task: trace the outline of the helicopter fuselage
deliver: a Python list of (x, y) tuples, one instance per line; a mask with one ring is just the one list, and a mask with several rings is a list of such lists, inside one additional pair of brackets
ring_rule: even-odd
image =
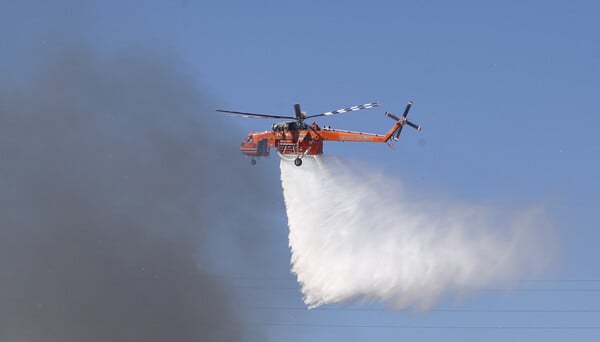
[(295, 122), (286, 122), (284, 123), (274, 124), (272, 132), (250, 132), (240, 145), (240, 150), (244, 155), (252, 157), (264, 157), (269, 156), (270, 148), (277, 148), (279, 155), (288, 155), (296, 157), (306, 155), (315, 155), (323, 153), (323, 136), (319, 134), (320, 128), (314, 124), (310, 130), (306, 124), (299, 124)]
[(332, 129), (328, 126), (321, 128), (315, 122), (309, 126), (303, 123), (294, 122), (274, 124), (271, 132), (250, 132), (241, 144), (240, 149), (244, 155), (252, 157), (264, 157), (268, 156), (270, 152), (270, 148), (277, 148), (278, 154), (282, 157), (301, 157), (307, 155), (318, 155), (323, 153), (323, 141), (330, 141), (359, 142), (387, 142), (392, 136), (404, 123), (400, 120), (384, 135)]
[(315, 121), (309, 125), (305, 123), (306, 119), (317, 117), (333, 115), (380, 106), (378, 102), (373, 102), (309, 116), (300, 110), (300, 104), (294, 104), (295, 116), (289, 116), (253, 113), (217, 109), (217, 111), (226, 113), (235, 116), (274, 119), (291, 119), (295, 121), (286, 121), (274, 124), (271, 131), (259, 132), (250, 132), (242, 142), (239, 149), (243, 154), (252, 158), (251, 164), (256, 164), (254, 157), (265, 157), (269, 156), (271, 148), (276, 148), (278, 153), (281, 158), (294, 160), (294, 164), (299, 167), (302, 163), (302, 157), (309, 155), (319, 155), (323, 153), (323, 141), (359, 142), (383, 142), (387, 143), (390, 139), (394, 141), (398, 140), (402, 127), (406, 124), (418, 130), (422, 129), (406, 118), (412, 103), (409, 101), (402, 117), (398, 117), (388, 112), (384, 113), (396, 122), (385, 135), (332, 129), (328, 126), (319, 127)]

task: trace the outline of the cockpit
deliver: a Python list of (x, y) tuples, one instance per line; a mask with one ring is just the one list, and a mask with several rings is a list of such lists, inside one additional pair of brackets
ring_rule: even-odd
[(249, 135), (243, 140), (241, 145), (244, 145), (252, 142), (253, 140), (253, 139), (252, 135)]

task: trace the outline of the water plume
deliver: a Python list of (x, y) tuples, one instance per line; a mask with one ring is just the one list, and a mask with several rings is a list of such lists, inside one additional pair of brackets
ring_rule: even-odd
[(333, 157), (306, 157), (301, 168), (286, 160), (281, 161), (281, 175), (290, 232), (289, 241), (292, 254), (292, 269), (301, 285), (305, 303), (312, 308), (322, 305), (350, 301), (382, 302), (397, 309), (409, 307), (419, 310), (428, 309), (445, 295), (461, 295), (487, 286), (508, 285), (541, 270), (549, 256), (548, 248), (549, 240), (539, 238), (538, 229), (542, 221), (543, 209), (537, 207), (519, 211), (503, 210), (484, 205), (441, 201), (412, 201), (399, 182), (372, 170), (358, 168)]

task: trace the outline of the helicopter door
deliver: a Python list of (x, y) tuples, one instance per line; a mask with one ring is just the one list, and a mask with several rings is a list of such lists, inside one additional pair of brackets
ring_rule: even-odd
[(257, 147), (257, 154), (260, 156), (266, 156), (270, 153), (269, 152), (267, 144), (268, 139), (264, 139), (260, 141), (259, 140)]

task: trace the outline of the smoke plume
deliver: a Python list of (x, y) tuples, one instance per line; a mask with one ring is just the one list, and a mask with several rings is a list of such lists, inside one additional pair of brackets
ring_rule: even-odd
[(507, 285), (540, 270), (549, 255), (542, 251), (549, 248), (537, 230), (542, 221), (540, 210), (534, 209), (517, 212), (504, 211), (480, 205), (411, 202), (399, 184), (370, 170), (360, 170), (337, 159), (329, 157), (306, 158), (301, 168), (288, 161), (281, 160), (281, 175), (290, 231), (289, 241), (292, 252), (292, 269), (301, 285), (305, 303), (310, 307), (347, 301), (381, 301), (397, 309), (409, 307), (419, 310), (428, 309), (445, 295), (461, 295), (486, 286), (502, 284)]
[(246, 165), (230, 135), (220, 137), (225, 128), (214, 117), (213, 106), (186, 74), (179, 59), (148, 51), (119, 53), (109, 58), (101, 58), (85, 45), (58, 43), (59, 49), (41, 56), (31, 78), (15, 84), (0, 83), (0, 341), (229, 341), (248, 340), (243, 323), (234, 308), (233, 295), (221, 278), (212, 276), (211, 235), (228, 236), (244, 253), (260, 246), (266, 224), (251, 199), (261, 195), (263, 211), (274, 194), (266, 193), (260, 177), (255, 174), (245, 175)]

